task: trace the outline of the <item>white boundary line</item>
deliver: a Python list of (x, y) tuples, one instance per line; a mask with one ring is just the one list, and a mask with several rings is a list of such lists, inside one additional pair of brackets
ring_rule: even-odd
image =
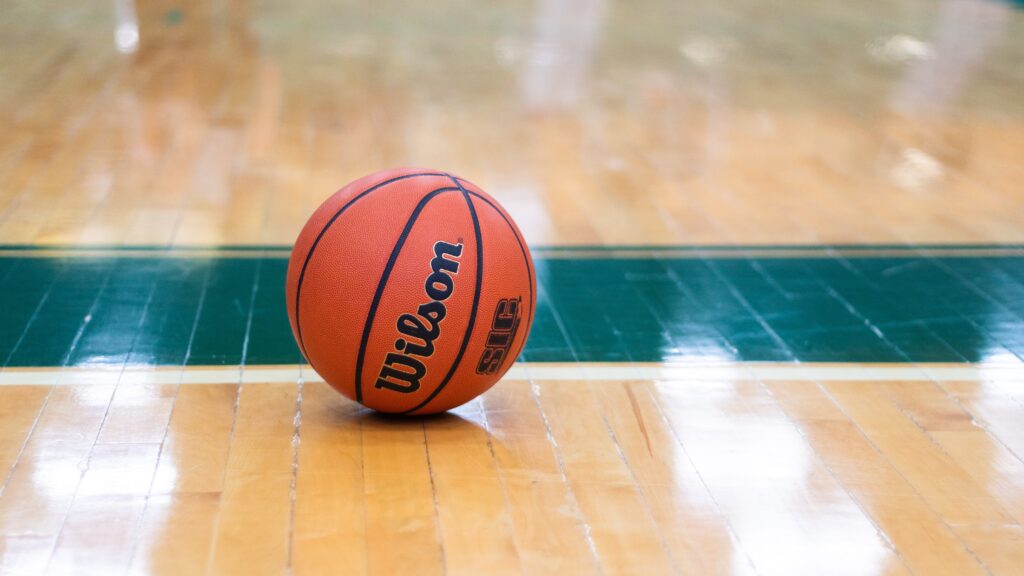
[[(516, 363), (504, 378), (508, 380), (601, 381), (653, 380), (674, 382), (751, 380), (772, 381), (1018, 381), (1024, 384), (1024, 365), (1006, 364), (918, 364), (896, 365), (750, 363), (703, 365), (606, 363), (549, 364)], [(307, 365), (286, 366), (211, 367), (163, 368), (145, 366), (105, 369), (78, 367), (63, 369), (6, 369), (0, 373), (0, 386), (35, 385), (81, 385), (98, 384), (143, 385), (263, 383), (297, 381), (301, 378), (311, 382), (324, 381)]]

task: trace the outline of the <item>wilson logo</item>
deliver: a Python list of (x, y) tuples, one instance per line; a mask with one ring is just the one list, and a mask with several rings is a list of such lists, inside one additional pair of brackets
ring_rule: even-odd
[(428, 358), (434, 354), (434, 341), (440, 336), (440, 325), (447, 313), (444, 301), (450, 297), (454, 289), (453, 275), (458, 274), (459, 261), (463, 248), (462, 243), (454, 244), (438, 241), (433, 246), (434, 257), (430, 261), (431, 274), (427, 278), (424, 285), (425, 294), (432, 300), (419, 306), (415, 314), (407, 313), (401, 315), (397, 321), (397, 330), (405, 337), (395, 340), (395, 352), (388, 353), (375, 384), (376, 388), (411, 394), (420, 388), (420, 382), (426, 373), (426, 368), (419, 358)]
[(476, 370), (477, 373), (490, 375), (495, 373), (499, 370), (506, 358), (519, 328), (520, 319), (521, 297), (512, 299), (501, 299), (495, 310), (490, 331), (487, 337), (485, 349), (481, 357)]

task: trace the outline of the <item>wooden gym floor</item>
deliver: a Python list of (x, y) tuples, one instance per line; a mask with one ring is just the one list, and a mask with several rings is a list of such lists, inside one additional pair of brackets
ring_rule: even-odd
[[(0, 16), (0, 574), (808, 574), (1022, 574), (1024, 564), (1024, 11), (999, 0), (711, 1), (504, 0), (497, 2), (155, 1), (69, 2), (10, 0)], [(288, 330), (282, 299), (288, 247), (311, 210), (340, 184), (395, 164), (449, 169), (486, 187), (517, 218), (536, 256), (540, 290), (536, 323), (523, 356), (495, 389), (448, 415), (424, 419), (381, 418), (334, 393), (301, 360)]]

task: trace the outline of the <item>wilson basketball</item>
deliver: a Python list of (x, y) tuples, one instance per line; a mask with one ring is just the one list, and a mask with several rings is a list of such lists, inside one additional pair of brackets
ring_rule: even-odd
[(329, 384), (344, 395), (378, 411), (402, 414), (427, 414), (445, 411), (471, 400), (495, 384), (510, 367), (525, 344), (534, 315), (536, 288), (532, 257), (514, 221), (495, 200), (473, 183), (443, 172), (420, 169), (397, 169), (376, 173), (350, 183), (328, 199), (315, 211), (301, 232), (292, 251), (287, 276), (287, 306), (293, 333), (304, 357)]

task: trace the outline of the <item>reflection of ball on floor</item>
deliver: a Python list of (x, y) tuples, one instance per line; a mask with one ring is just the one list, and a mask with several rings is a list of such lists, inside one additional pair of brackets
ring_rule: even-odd
[(531, 255), (516, 225), (494, 199), (468, 181), (437, 171), (414, 169), (383, 171), (352, 182), (324, 202), (305, 225), (292, 252), (287, 279), (287, 308), (296, 340), (309, 363), (333, 388), (373, 409), (391, 413), (420, 414), (442, 412), (471, 400), (498, 381), (521, 352), (534, 316), (536, 286)]

